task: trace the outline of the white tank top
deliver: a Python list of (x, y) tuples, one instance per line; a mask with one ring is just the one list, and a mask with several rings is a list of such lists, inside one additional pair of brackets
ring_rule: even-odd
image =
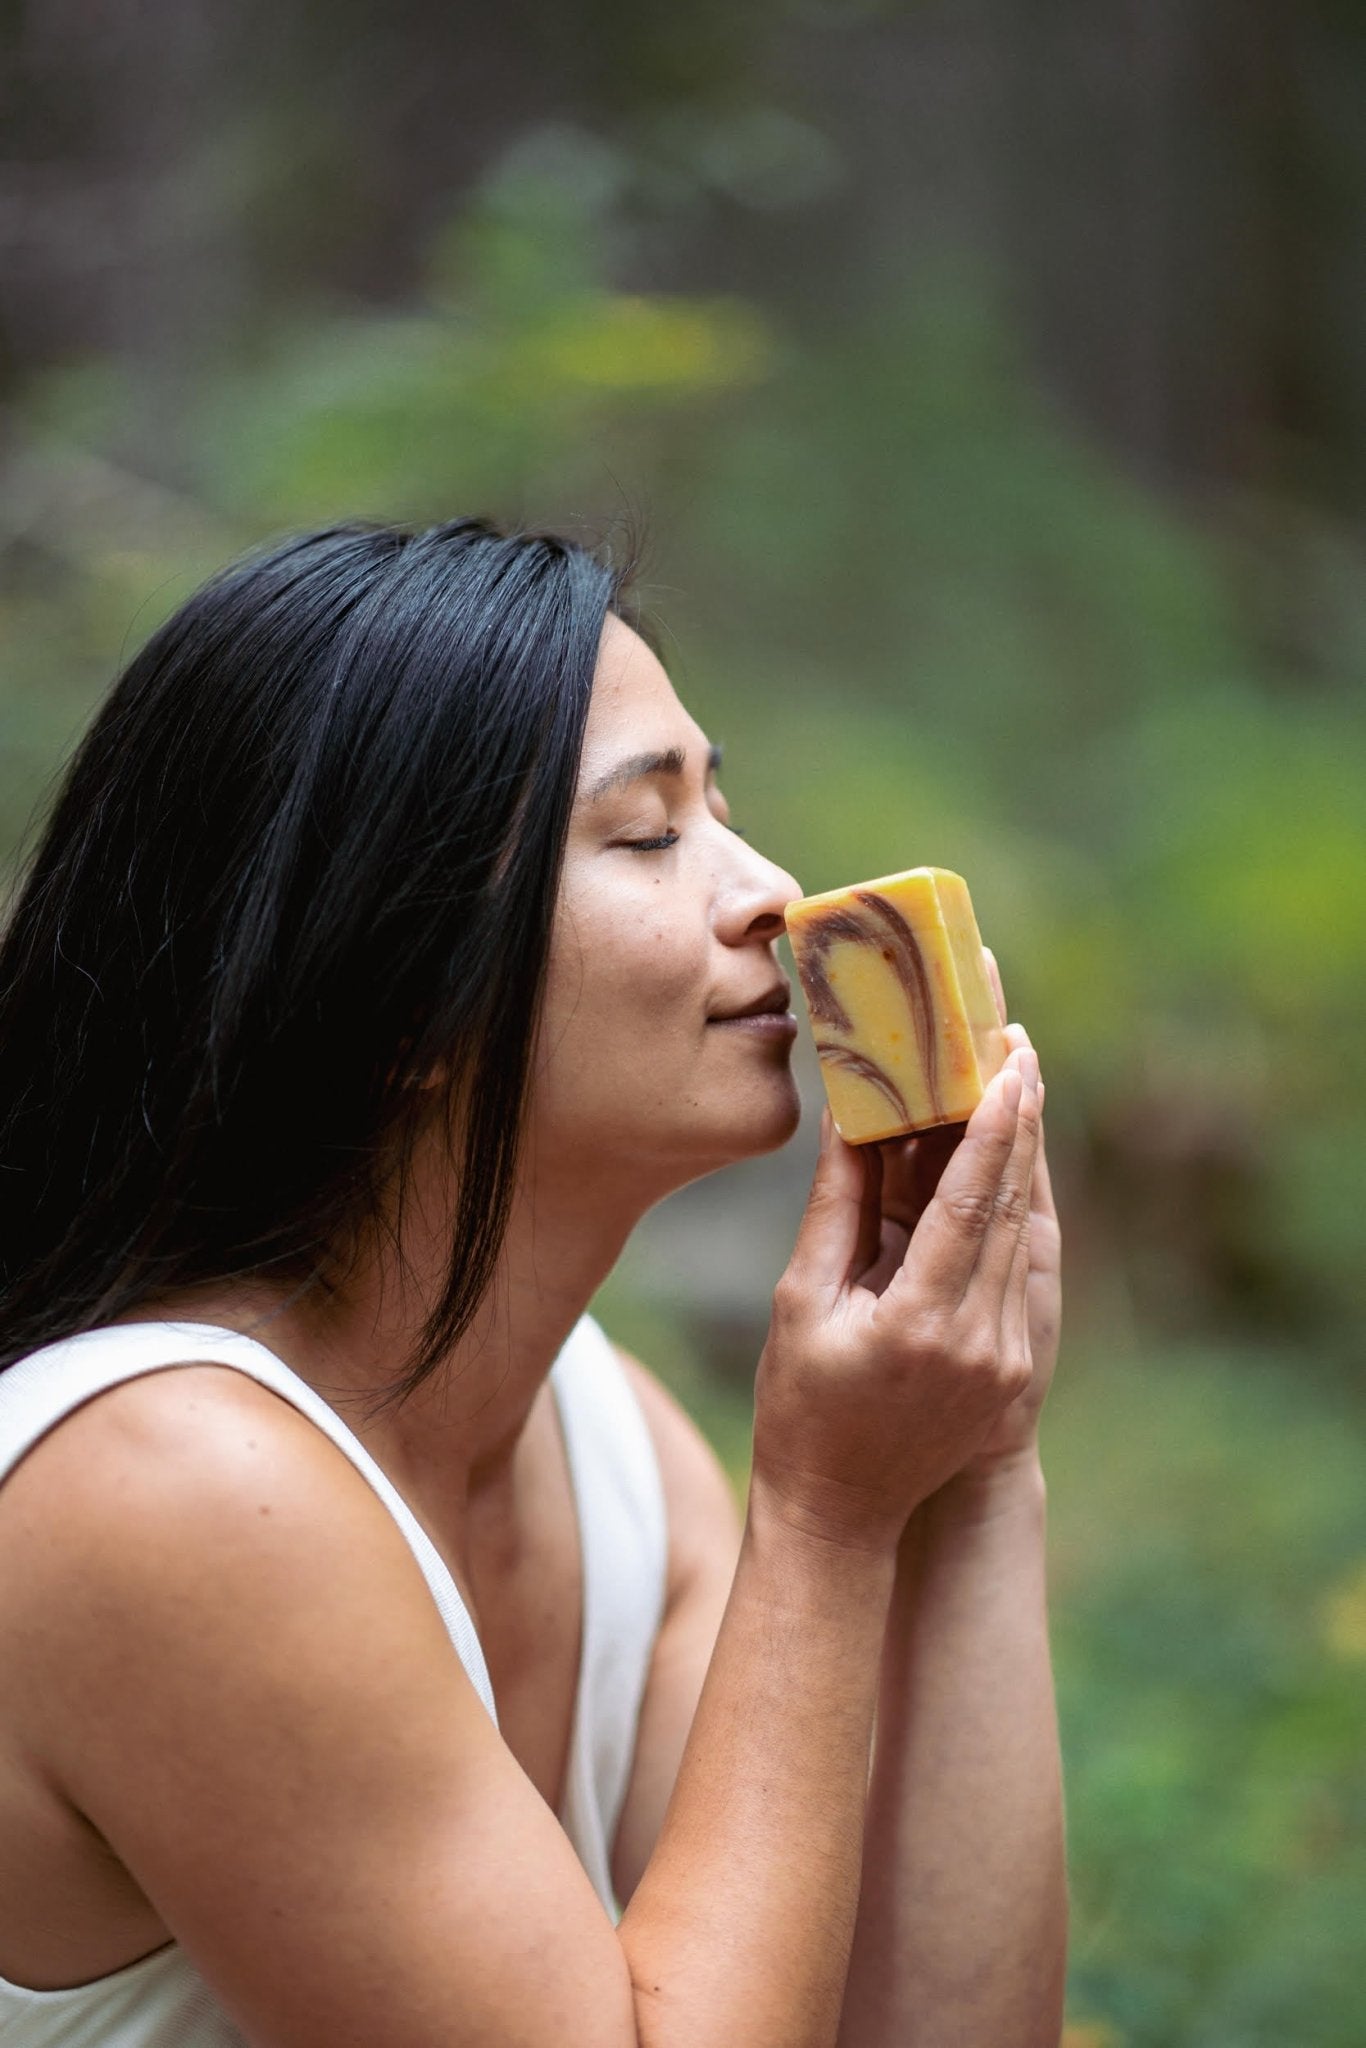
[[(551, 1372), (577, 1506), (583, 1563), (581, 1663), (561, 1821), (608, 1913), (620, 1917), (610, 1877), (611, 1848), (632, 1762), (640, 1704), (664, 1602), (668, 1540), (663, 1489), (648, 1427), (615, 1351), (596, 1322), (585, 1316), (570, 1335)], [(275, 1391), (312, 1420), (358, 1468), (393, 1516), (416, 1558), (462, 1663), (495, 1723), (496, 1706), (478, 1636), (449, 1572), (399, 1493), (336, 1412), (263, 1344), (210, 1324), (160, 1322), (106, 1327), (46, 1347), (0, 1373), (0, 1482), (42, 1435), (94, 1395), (126, 1380), (191, 1360), (230, 1365)], [(172, 1944), (117, 1972), (72, 1989), (41, 1993), (0, 1980), (0, 2041), (4, 2048), (246, 2048), (179, 1946)]]

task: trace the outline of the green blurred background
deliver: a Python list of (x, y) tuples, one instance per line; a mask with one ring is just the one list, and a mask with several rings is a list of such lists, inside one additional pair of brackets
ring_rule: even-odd
[[(1366, 9), (1352, 0), (963, 0), (956, 6), (789, 0), (667, 8), (410, 0), (5, 0), (0, 95), (0, 831), (17, 849), (73, 737), (124, 658), (206, 572), (260, 537), (346, 513), (426, 519), (476, 510), (649, 548), (643, 581), (687, 703), (724, 745), (735, 820), (812, 890), (923, 861), (964, 871), (1012, 1001), (1041, 1050), (1068, 1255), (1068, 1338), (1047, 1421), (1057, 1648), (1076, 1895), (1069, 2048), (1361, 2048), (1366, 1914), (1366, 1176)], [(599, 1306), (613, 1329), (678, 1386), (742, 1480), (753, 1365), (810, 1172), (813, 1114), (788, 1152), (688, 1190), (647, 1220)]]

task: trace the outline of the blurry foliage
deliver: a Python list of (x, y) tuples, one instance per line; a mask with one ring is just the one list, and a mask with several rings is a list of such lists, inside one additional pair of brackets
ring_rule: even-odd
[[(0, 828), (15, 845), (47, 777), (121, 660), (212, 566), (272, 530), (353, 514), (426, 520), (474, 510), (616, 538), (645, 511), (655, 537), (647, 593), (667, 628), (679, 689), (726, 751), (735, 820), (812, 890), (927, 860), (964, 870), (1012, 1000), (1041, 1048), (1070, 1251), (1071, 1340), (1050, 1423), (1062, 1692), (1077, 1896), (1073, 2048), (1349, 2048), (1366, 1893), (1366, 1531), (1359, 1356), (1365, 1313), (1366, 714), (1360, 693), (1366, 586), (1355, 541), (1298, 516), (1295, 545), (1320, 573), (1312, 671), (1295, 667), (1268, 628), (1266, 507), (1194, 515), (1145, 493), (1044, 403), (986, 275), (941, 263), (800, 323), (738, 298), (617, 287), (618, 261), (649, 209), (723, 189), (737, 205), (800, 205), (840, 175), (821, 139), (789, 117), (664, 111), (641, 114), (631, 146), (551, 125), (523, 139), (433, 237), (423, 293), (385, 308), (296, 293), (195, 389), (189, 477), (170, 489), (121, 466), (124, 382), (108, 360), (65, 362), (16, 395), (0, 534)], [(747, 1390), (716, 1378), (675, 1309), (633, 1278), (629, 1261), (602, 1298), (616, 1332), (679, 1386), (740, 1476), (747, 1446)], [(775, 1271), (753, 1271), (750, 1311), (758, 1331)]]
[[(622, 172), (615, 154), (569, 132), (551, 132), (509, 156), (474, 207), (450, 224), (433, 247), (424, 305), (397, 314), (296, 307), (288, 332), (273, 336), (263, 360), (210, 390), (198, 442), (206, 457), (205, 487), (245, 517), (287, 524), (326, 518), (342, 506), (410, 516), (445, 516), (453, 503), (506, 503), (514, 491), (525, 501), (554, 481), (562, 492), (585, 455), (615, 431), (650, 441), (662, 407), (747, 385), (764, 371), (765, 324), (748, 304), (619, 292), (601, 282), (602, 213), (615, 196)], [(601, 499), (601, 469), (584, 486)]]
[[(1062, 1726), (1073, 1897), (1069, 2048), (1360, 2048), (1360, 1930), (1366, 1905), (1366, 1756), (1360, 1738), (1366, 1691), (1366, 1418), (1321, 1396), (1306, 1401), (1297, 1354), (1252, 1345), (1115, 1355), (1096, 1335), (1067, 1344), (1045, 1422), (1055, 1660)], [(617, 1279), (599, 1304), (620, 1339), (658, 1360), (727, 1458), (739, 1491), (746, 1468), (749, 1405), (740, 1393), (716, 1387), (669, 1320)]]
[(1360, 1930), (1366, 1895), (1366, 1758), (1359, 1738), (1366, 1697), (1366, 1425), (1304, 1399), (1295, 1356), (1248, 1349), (1200, 1352), (1177, 1348), (1142, 1364), (1099, 1356), (1058, 1386), (1048, 1437), (1059, 1677), (1074, 1882), (1073, 2009), (1105, 2016), (1126, 2048), (1281, 2048), (1287, 2043), (1349, 2048), (1360, 2042)]

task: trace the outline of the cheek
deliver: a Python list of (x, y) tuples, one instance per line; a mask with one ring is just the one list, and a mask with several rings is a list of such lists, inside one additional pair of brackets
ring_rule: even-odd
[(707, 934), (701, 919), (669, 915), (662, 886), (613, 900), (604, 892), (565, 892), (551, 945), (543, 1034), (547, 1066), (543, 1077), (556, 1097), (567, 1091), (595, 1096), (624, 1089), (652, 1076), (662, 1081), (666, 1063), (677, 1081), (677, 1060), (700, 1046), (707, 1007)]

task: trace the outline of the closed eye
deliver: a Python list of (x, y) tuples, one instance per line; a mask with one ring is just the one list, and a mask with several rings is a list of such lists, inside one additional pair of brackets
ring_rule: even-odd
[(627, 849), (643, 852), (667, 850), (677, 842), (680, 836), (676, 831), (671, 829), (666, 835), (656, 838), (621, 842)]
[[(669, 833), (661, 837), (620, 842), (626, 849), (642, 852), (651, 852), (667, 850), (679, 841), (681, 835), (670, 827)], [(725, 821), (717, 821), (725, 823), (725, 828), (735, 836), (747, 840), (748, 836), (744, 830)]]

